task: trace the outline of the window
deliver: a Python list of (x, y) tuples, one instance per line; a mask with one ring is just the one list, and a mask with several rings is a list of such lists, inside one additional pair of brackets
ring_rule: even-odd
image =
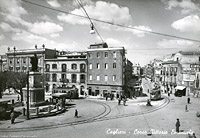
[(49, 72), (50, 66), (49, 64), (46, 64), (46, 71)]
[(116, 75), (113, 75), (113, 81), (117, 80), (116, 79)]
[(92, 75), (89, 75), (89, 80), (92, 80)]
[(50, 81), (50, 74), (46, 74), (46, 81)]
[(20, 62), (20, 58), (17, 58), (17, 64), (21, 63)]
[(23, 58), (23, 63), (26, 63), (26, 57)]
[(92, 69), (92, 63), (89, 64), (89, 69)]
[(57, 64), (52, 64), (52, 69), (57, 69)]
[(62, 64), (62, 72), (66, 72), (66, 68), (67, 68), (66, 64)]
[(80, 64), (80, 70), (81, 72), (85, 72), (85, 64)]
[(116, 63), (113, 63), (113, 68), (116, 68)]
[(53, 82), (57, 82), (57, 74), (52, 74), (52, 80)]
[(82, 74), (80, 76), (80, 83), (85, 83), (85, 76), (86, 75)]
[(76, 74), (72, 74), (72, 83), (76, 83), (77, 78)]
[(105, 63), (105, 69), (108, 69), (108, 63)]
[(101, 80), (100, 79), (100, 76), (98, 74), (97, 76), (97, 81)]
[(105, 75), (105, 81), (108, 81), (108, 77), (109, 76)]
[(12, 59), (8, 59), (10, 60), (10, 64), (12, 64), (13, 59), (11, 58)]
[(101, 53), (97, 52), (97, 58), (100, 58), (100, 54)]
[(116, 58), (116, 52), (113, 52), (113, 58)]
[(71, 69), (76, 70), (77, 68), (77, 64), (72, 64), (71, 67)]
[(61, 74), (61, 78), (62, 80), (66, 79), (66, 74)]
[(108, 57), (108, 52), (105, 52), (105, 57)]
[(174, 70), (174, 72), (177, 72), (177, 67), (175, 67)]
[(100, 69), (100, 65), (101, 64), (97, 63), (97, 69)]

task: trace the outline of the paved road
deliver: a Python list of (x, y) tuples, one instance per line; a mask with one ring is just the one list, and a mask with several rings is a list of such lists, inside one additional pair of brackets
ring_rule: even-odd
[[(148, 137), (156, 138), (186, 138), (186, 134), (171, 134), (171, 133), (175, 127), (176, 118), (179, 118), (181, 123), (181, 128), (180, 128), (183, 132), (194, 131), (197, 137), (200, 137), (200, 118), (197, 118), (195, 115), (200, 106), (200, 99), (191, 97), (192, 104), (188, 105), (189, 112), (185, 112), (186, 97), (174, 97), (173, 94), (170, 98), (171, 101), (170, 104), (159, 110), (146, 114), (142, 114), (134, 116), (121, 117), (114, 119), (108, 119), (101, 121), (95, 121), (91, 123), (87, 123), (76, 125), (72, 125), (61, 127), (49, 129), (33, 131), (9, 132), (0, 132), (0, 137), (28, 137), (51, 138), (56, 138), (54, 137), (63, 138), (80, 138), (78, 137), (85, 138), (103, 138), (101, 137), (110, 138), (119, 138), (123, 137), (127, 138), (131, 137), (132, 138), (143, 138), (147, 137), (147, 133), (151, 128), (155, 131), (153, 135)], [(106, 117), (110, 117), (125, 114), (129, 114), (136, 111), (143, 110), (146, 108), (145, 103), (146, 99), (140, 98), (133, 100), (129, 100), (127, 103), (128, 106), (124, 106), (122, 105), (118, 106), (116, 101), (99, 101), (109, 105), (112, 110)], [(93, 106), (89, 113), (92, 113), (99, 110)], [(48, 118), (48, 120), (52, 119), (56, 119), (57, 117)], [(159, 105), (159, 102), (151, 104)], [(162, 132), (166, 134), (157, 134)], [(85, 107), (84, 110), (88, 110)], [(85, 105), (87, 107), (91, 106)]]

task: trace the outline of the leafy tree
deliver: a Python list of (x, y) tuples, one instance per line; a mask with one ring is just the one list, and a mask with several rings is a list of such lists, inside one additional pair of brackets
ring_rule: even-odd
[(13, 88), (15, 91), (16, 92), (19, 94), (20, 94), (21, 98), (21, 103), (23, 100), (23, 93), (22, 88), (26, 87), (27, 81), (27, 74), (22, 72), (2, 72), (0, 76), (0, 79), (2, 76), (3, 80), (1, 78), (0, 81), (0, 86), (2, 86), (1, 89), (1, 91), (5, 91), (3, 90)]
[(6, 73), (4, 72), (0, 72), (0, 98), (2, 98), (2, 94), (4, 90), (5, 92), (6, 86), (6, 82), (7, 78), (6, 77)]

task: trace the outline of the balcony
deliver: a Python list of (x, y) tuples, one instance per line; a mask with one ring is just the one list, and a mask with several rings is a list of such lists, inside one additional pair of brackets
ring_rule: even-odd
[(49, 72), (51, 70), (48, 68), (46, 68), (46, 72)]

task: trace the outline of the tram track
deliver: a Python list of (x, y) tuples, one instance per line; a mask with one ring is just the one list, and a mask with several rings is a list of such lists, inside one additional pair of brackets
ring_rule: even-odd
[(111, 107), (108, 104), (100, 102), (95, 101), (91, 101), (93, 102), (102, 105), (104, 107), (104, 111), (100, 114), (90, 118), (82, 120), (70, 122), (63, 123), (54, 125), (42, 126), (29, 127), (23, 128), (14, 128), (4, 129), (0, 129), (0, 131), (5, 132), (12, 132), (29, 131), (33, 131), (49, 129), (55, 128), (64, 127), (70, 126), (83, 124), (95, 122), (102, 121), (107, 121), (109, 120), (122, 118), (136, 116), (136, 115), (140, 115), (149, 113), (154, 112), (163, 108), (169, 104), (170, 102), (169, 98), (165, 96), (164, 95), (164, 100), (165, 100), (162, 104), (157, 107), (153, 107), (150, 109), (145, 111), (132, 113), (127, 114), (123, 114), (114, 116), (108, 116), (112, 110), (111, 111)]

